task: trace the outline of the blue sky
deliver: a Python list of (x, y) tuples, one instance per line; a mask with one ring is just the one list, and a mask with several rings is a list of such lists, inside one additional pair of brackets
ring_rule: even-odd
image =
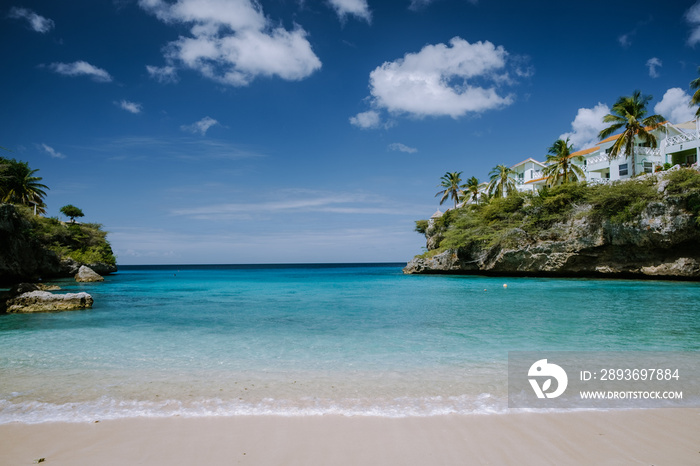
[(651, 107), (675, 123), (692, 118), (688, 83), (699, 74), (700, 2), (592, 1), (403, 0), (399, 1), (345, 0), (73, 0), (69, 2), (9, 0), (1, 12), (0, 47), (3, 59), (0, 144), (14, 152), (8, 156), (29, 162), (48, 186), (48, 216), (59, 216), (60, 207), (70, 203), (84, 209), (85, 220), (104, 224), (120, 264), (346, 262), (407, 261), (425, 245), (422, 237), (413, 231), (415, 220), (429, 217), (438, 206), (437, 185), (444, 172), (457, 170), (485, 181), (495, 164), (511, 165), (529, 157), (544, 159), (548, 147), (561, 136), (569, 136), (580, 149), (594, 142), (601, 118), (618, 97), (638, 89), (654, 96)]

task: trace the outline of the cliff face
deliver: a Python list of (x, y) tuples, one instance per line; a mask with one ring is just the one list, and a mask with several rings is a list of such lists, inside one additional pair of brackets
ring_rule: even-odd
[(35, 280), (43, 276), (59, 276), (61, 271), (61, 265), (58, 256), (42, 247), (31, 236), (31, 226), (17, 211), (11, 204), (1, 204), (0, 209), (0, 283), (4, 284)]
[[(25, 281), (35, 281), (41, 279), (73, 276), (82, 264), (69, 258), (62, 258), (57, 254), (49, 249), (36, 238), (36, 232), (34, 227), (27, 219), (23, 217), (13, 205), (7, 204), (0, 204), (0, 285), (9, 285)], [(104, 274), (117, 271), (116, 266), (104, 264), (91, 264), (92, 268)]]
[[(630, 221), (618, 222), (597, 218), (591, 214), (594, 207), (590, 205), (579, 205), (562, 219), (545, 230), (528, 233), (525, 229), (516, 227), (508, 229), (496, 243), (472, 242), (461, 247), (453, 248), (414, 258), (404, 269), (404, 273), (443, 273), (550, 276), (652, 277), (700, 280), (700, 232), (696, 216), (679, 205), (672, 199), (662, 197), (659, 201), (651, 202)], [(437, 249), (444, 232), (432, 225), (425, 230), (428, 251)]]

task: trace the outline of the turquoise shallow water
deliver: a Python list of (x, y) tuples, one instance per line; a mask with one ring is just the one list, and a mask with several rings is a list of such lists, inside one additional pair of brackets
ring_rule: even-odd
[(52, 314), (0, 316), (0, 422), (38, 422), (56, 420), (86, 420), (138, 416), (265, 414), (292, 415), (344, 414), (390, 416), (501, 412), (507, 408), (507, 351), (575, 350), (580, 351), (700, 351), (700, 284), (688, 282), (435, 276), (404, 276), (399, 265), (364, 266), (196, 267), (127, 267), (99, 284), (78, 284), (69, 279), (59, 282), (65, 292), (87, 290), (96, 299), (93, 310)]

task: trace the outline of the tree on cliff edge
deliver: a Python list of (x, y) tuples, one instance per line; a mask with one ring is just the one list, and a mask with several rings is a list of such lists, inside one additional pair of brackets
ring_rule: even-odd
[[(575, 182), (581, 179), (585, 180), (585, 174), (582, 168), (573, 163), (573, 159), (570, 154), (573, 149), (573, 145), (569, 144), (569, 137), (565, 140), (559, 139), (548, 149), (547, 162), (549, 165), (544, 169), (543, 174), (548, 178), (547, 182), (550, 187), (556, 185), (561, 181), (562, 185), (571, 182)], [(577, 161), (582, 161), (583, 157), (576, 157)]]
[(35, 176), (38, 169), (31, 170), (27, 162), (19, 162), (13, 159), (7, 159), (0, 157), (0, 200), (4, 202), (29, 206), (35, 206), (37, 213), (45, 213), (45, 204), (43, 199), (46, 195), (45, 189), (49, 189), (46, 185), (39, 183), (43, 178)]
[(501, 198), (506, 196), (516, 190), (516, 183), (514, 178), (515, 174), (515, 171), (509, 167), (499, 164), (489, 173), (490, 181), (487, 189), (489, 194), (497, 198)]
[(611, 113), (603, 117), (603, 123), (613, 123), (599, 133), (599, 137), (602, 141), (621, 129), (625, 128), (611, 148), (608, 157), (610, 161), (621, 155), (631, 158), (631, 177), (635, 176), (636, 172), (635, 147), (635, 137), (643, 142), (648, 143), (651, 148), (656, 148), (658, 144), (656, 136), (651, 131), (661, 128), (664, 118), (657, 114), (645, 118), (647, 111), (647, 105), (652, 98), (651, 95), (643, 95), (636, 89), (631, 96), (623, 96), (612, 106)]
[(81, 217), (85, 216), (81, 209), (70, 204), (60, 208), (60, 212), (71, 219), (71, 223), (75, 223), (75, 218)]
[(462, 172), (448, 172), (441, 177), (441, 183), (437, 186), (445, 188), (434, 196), (436, 197), (441, 195), (440, 206), (451, 196), (454, 201), (454, 207), (457, 208), (457, 202), (463, 194), (461, 183), (462, 181), (460, 176)]

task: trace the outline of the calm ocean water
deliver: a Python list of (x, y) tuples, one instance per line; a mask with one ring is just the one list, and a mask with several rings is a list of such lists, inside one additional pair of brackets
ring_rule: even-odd
[(99, 284), (78, 284), (71, 280), (58, 281), (64, 292), (87, 291), (96, 299), (93, 310), (49, 314), (0, 316), (0, 422), (82, 421), (135, 416), (203, 416), (245, 414), (310, 415), (331, 414), (395, 416), (501, 412), (507, 409), (507, 351), (575, 350), (580, 351), (700, 351), (700, 284), (690, 282), (430, 276), (404, 276), (400, 264), (351, 266), (212, 266), (126, 267)]

